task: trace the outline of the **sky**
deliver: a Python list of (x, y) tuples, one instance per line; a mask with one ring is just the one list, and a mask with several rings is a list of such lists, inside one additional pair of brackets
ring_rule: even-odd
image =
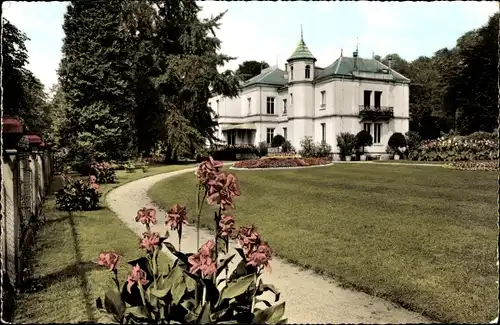
[[(305, 42), (312, 53), (317, 59), (316, 65), (325, 68), (339, 57), (342, 48), (345, 56), (351, 56), (358, 43), (360, 57), (371, 58), (374, 53), (381, 56), (391, 53), (397, 53), (403, 58), (410, 61), (422, 56), (432, 56), (434, 52), (442, 48), (455, 46), (457, 39), (467, 31), (481, 27), (498, 8), (497, 2), (411, 2), (368, 2), (364, 1), (346, 2), (336, 2), (318, 1), (314, 2), (210, 1), (198, 1), (201, 8), (200, 17), (209, 17), (228, 10), (216, 35), (222, 40), (221, 52), (237, 58), (220, 69), (236, 69), (239, 63), (248, 60), (263, 60), (272, 65), (278, 64), (283, 69), (287, 58), (291, 55), (300, 39), (301, 24)], [(4, 16), (31, 38), (27, 43), (29, 62), (28, 68), (43, 82), (47, 90), (57, 82), (57, 70), (61, 57), (61, 48), (64, 36), (62, 28), (67, 2), (11, 2), (3, 3)]]

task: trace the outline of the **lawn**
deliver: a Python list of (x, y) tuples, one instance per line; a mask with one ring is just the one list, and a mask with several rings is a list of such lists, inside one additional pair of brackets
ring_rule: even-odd
[[(95, 305), (95, 299), (103, 294), (112, 283), (109, 271), (95, 265), (99, 252), (103, 250), (115, 250), (124, 255), (119, 268), (119, 276), (124, 281), (130, 269), (126, 262), (142, 255), (138, 247), (138, 237), (105, 206), (105, 194), (113, 188), (136, 179), (161, 173), (192, 167), (194, 165), (172, 165), (168, 166), (151, 167), (145, 174), (140, 169), (133, 173), (117, 172), (118, 183), (101, 185), (101, 204), (103, 208), (97, 211), (68, 213), (56, 210), (54, 197), (49, 198), (44, 209), (47, 221), (38, 232), (37, 248), (34, 253), (33, 270), (34, 277), (31, 281), (33, 286), (33, 292), (22, 293), (17, 299), (14, 319), (16, 323), (55, 323), (97, 322), (99, 318)], [(54, 189), (60, 186), (61, 180), (59, 175), (53, 182)], [(168, 263), (168, 258), (163, 256), (163, 263)], [(131, 210), (131, 218), (135, 217), (135, 212)]]
[(424, 161), (406, 160), (377, 160), (372, 162), (376, 163), (401, 164), (423, 164), (442, 165), (447, 163), (449, 162), (441, 161)]
[[(458, 171), (435, 167), (373, 164), (339, 164), (328, 167), (280, 171), (235, 171), (240, 180), (242, 196), (237, 199), (235, 217), (238, 225), (255, 224), (279, 256), (292, 262), (332, 277), (343, 284), (393, 301), (442, 322), (485, 322), (495, 318), (497, 313), (497, 279), (496, 256), (498, 228), (497, 221), (497, 173)], [(193, 218), (195, 207), (194, 190), (196, 178), (190, 173), (157, 183), (149, 190), (150, 197), (161, 206), (165, 207), (174, 203), (186, 204)], [(212, 226), (213, 213), (207, 208), (202, 217), (202, 224)]]

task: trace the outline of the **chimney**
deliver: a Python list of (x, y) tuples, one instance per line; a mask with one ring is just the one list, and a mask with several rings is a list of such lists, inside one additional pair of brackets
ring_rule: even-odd
[(285, 72), (288, 72), (288, 65), (289, 64), (285, 63)]
[(357, 48), (356, 51), (353, 52), (354, 64), (354, 70), (357, 70), (358, 69), (357, 65), (357, 61), (358, 53)]
[(390, 54), (388, 57), (388, 67), (390, 71), (392, 68), (392, 57)]

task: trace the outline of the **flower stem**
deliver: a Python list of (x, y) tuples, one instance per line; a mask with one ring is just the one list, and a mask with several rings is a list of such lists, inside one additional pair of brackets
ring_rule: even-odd
[(258, 272), (259, 271), (255, 272), (254, 276), (256, 288), (253, 294), (252, 298), (251, 313), (253, 313), (255, 306), (256, 295), (258, 288)]
[(120, 292), (120, 288), (118, 278), (118, 273), (117, 269), (115, 269), (113, 270), (114, 276), (114, 281), (117, 286), (118, 292)]
[(179, 252), (181, 251), (181, 247), (182, 233), (182, 224), (179, 224), (178, 229), (178, 233), (179, 249), (178, 247)]
[[(197, 206), (198, 209), (197, 214), (197, 242), (196, 247), (199, 248), (200, 246), (200, 220), (201, 214), (206, 196), (207, 196), (207, 191), (205, 188), (205, 192), (202, 199)], [(199, 199), (199, 194), (197, 191), (197, 196)]]
[(148, 309), (148, 314), (151, 319), (151, 315), (149, 309), (147, 307), (145, 298), (144, 293), (144, 291), (142, 286), (139, 282), (138, 284), (137, 282), (139, 290), (143, 304), (146, 309), (147, 311)]
[(202, 301), (202, 305), (205, 305), (206, 301), (206, 286), (203, 286)]
[[(215, 262), (218, 263), (218, 258), (219, 254), (218, 247), (218, 239), (220, 231), (219, 226), (219, 221), (221, 218), (222, 210), (220, 204), (218, 213), (215, 214), (215, 219), (214, 217), (215, 223)], [(213, 280), (214, 284), (217, 285), (217, 277), (215, 276), (214, 275)]]
[[(225, 285), (227, 288), (229, 279), (228, 277), (228, 273), (229, 265), (226, 265), (225, 270)], [(227, 252), (229, 252), (229, 237), (227, 237), (226, 240), (226, 244)]]

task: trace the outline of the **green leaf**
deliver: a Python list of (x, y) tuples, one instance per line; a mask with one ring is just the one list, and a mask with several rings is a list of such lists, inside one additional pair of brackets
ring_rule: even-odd
[(230, 283), (231, 282), (236, 279), (240, 278), (247, 275), (248, 274), (245, 260), (241, 260), (238, 264), (237, 266), (232, 273), (229, 278)]
[(185, 283), (183, 278), (181, 282), (177, 282), (175, 286), (173, 287), (171, 292), (173, 301), (174, 304), (178, 304), (181, 300), (181, 299), (184, 294), (186, 290), (186, 285)]
[(219, 264), (219, 266), (217, 270), (216, 277), (224, 270), (235, 256), (235, 254), (234, 254), (229, 257), (225, 259), (222, 260)]
[(195, 299), (191, 298), (192, 299), (187, 299), (181, 302), (180, 305), (186, 309), (188, 311), (190, 311), (195, 307), (196, 303)]
[(171, 271), (165, 279), (163, 285), (164, 285), (164, 289), (168, 291), (172, 290), (176, 284), (180, 282), (184, 282), (182, 269), (178, 266), (175, 266)]
[(223, 289), (221, 295), (219, 299), (219, 303), (224, 299), (229, 299), (234, 298), (246, 292), (251, 285), (255, 282), (255, 274), (251, 274), (238, 279), (233, 282), (229, 283), (228, 286)]
[(267, 307), (271, 307), (273, 305), (270, 302), (264, 299), (257, 299), (256, 297), (255, 302), (257, 303), (261, 302), (265, 304)]
[(120, 293), (115, 287), (112, 287), (112, 289), (108, 290), (105, 294), (104, 306), (107, 311), (117, 316), (121, 319), (123, 315), (125, 308), (124, 302), (122, 301)]
[(277, 324), (287, 324), (288, 320), (287, 318), (281, 320), (277, 322), (275, 323)]
[(203, 307), (201, 312), (199, 315), (199, 316), (196, 321), (197, 324), (207, 324), (211, 323), (210, 314), (210, 304), (208, 301)]
[(197, 285), (197, 281), (194, 279), (189, 275), (185, 272), (183, 272), (184, 282), (185, 282), (186, 288), (188, 291), (192, 291), (196, 290)]
[(261, 295), (262, 294), (266, 291), (270, 291), (275, 294), (275, 302), (277, 302), (278, 301), (280, 297), (280, 293), (279, 290), (276, 289), (274, 285), (269, 284), (265, 284), (261, 282), (259, 286), (259, 291), (258, 289), (257, 295)]
[(227, 253), (227, 247), (226, 240), (224, 238), (217, 236), (217, 252)]
[(252, 321), (252, 323), (257, 324), (276, 324), (279, 322), (285, 311), (285, 302), (283, 302), (279, 304), (256, 312), (254, 317)]
[(173, 253), (177, 252), (177, 251), (174, 245), (169, 242), (163, 242), (163, 244), (168, 248), (166, 249), (170, 249), (168, 250)]
[(130, 307), (125, 310), (125, 312), (127, 315), (127, 316), (131, 314), (132, 315), (138, 318), (149, 318), (147, 310), (144, 306), (138, 306), (134, 307)]
[(167, 295), (170, 290), (171, 289), (156, 289), (151, 286), (148, 289), (149, 292), (154, 296), (159, 298), (163, 298)]

